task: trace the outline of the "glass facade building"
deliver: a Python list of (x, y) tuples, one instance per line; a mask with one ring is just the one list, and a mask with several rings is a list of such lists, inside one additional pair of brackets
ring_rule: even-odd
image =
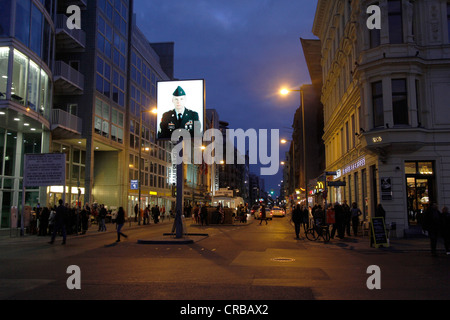
[[(0, 156), (0, 228), (9, 227), (11, 207), (17, 207), (21, 212), (23, 166), (24, 154), (45, 153), (49, 151), (51, 114), (53, 87), (52, 82), (53, 76), (51, 71), (54, 52), (54, 42), (55, 28), (54, 23), (56, 2), (49, 0), (45, 1), (19, 0), (0, 0), (0, 6), (1, 10), (0, 15)], [(42, 188), (31, 188), (26, 190), (25, 199), (25, 206), (34, 207), (45, 198), (46, 189)]]

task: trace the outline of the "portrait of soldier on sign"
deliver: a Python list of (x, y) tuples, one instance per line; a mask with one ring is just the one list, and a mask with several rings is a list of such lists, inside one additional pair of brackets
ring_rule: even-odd
[[(173, 131), (177, 129), (184, 129), (188, 131), (193, 137), (195, 130), (200, 131), (199, 116), (197, 112), (186, 108), (187, 94), (181, 86), (178, 86), (173, 93), (172, 101), (173, 105), (173, 109), (164, 113), (162, 116), (158, 132), (158, 139), (170, 139)], [(198, 125), (194, 125), (196, 121)]]

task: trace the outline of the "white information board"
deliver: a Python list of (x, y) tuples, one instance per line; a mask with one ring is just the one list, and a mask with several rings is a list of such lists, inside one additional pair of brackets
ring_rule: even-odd
[(24, 169), (24, 187), (58, 186), (65, 186), (65, 178), (66, 156), (64, 153), (56, 153), (54, 154), (25, 154)]

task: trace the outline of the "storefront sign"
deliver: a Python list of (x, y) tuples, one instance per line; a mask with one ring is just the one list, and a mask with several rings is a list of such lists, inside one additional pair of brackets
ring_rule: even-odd
[(345, 175), (361, 167), (365, 166), (365, 157), (361, 158), (355, 162), (344, 168), (343, 167), (342, 174)]
[(373, 217), (371, 220), (371, 224), (372, 242), (377, 248), (380, 246), (388, 246), (388, 243), (386, 231), (384, 220), (384, 218), (380, 217)]

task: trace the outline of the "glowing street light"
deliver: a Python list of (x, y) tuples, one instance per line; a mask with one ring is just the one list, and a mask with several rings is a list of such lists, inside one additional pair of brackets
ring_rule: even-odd
[(285, 95), (289, 94), (290, 91), (287, 89), (284, 88), (280, 90), (280, 94)]

